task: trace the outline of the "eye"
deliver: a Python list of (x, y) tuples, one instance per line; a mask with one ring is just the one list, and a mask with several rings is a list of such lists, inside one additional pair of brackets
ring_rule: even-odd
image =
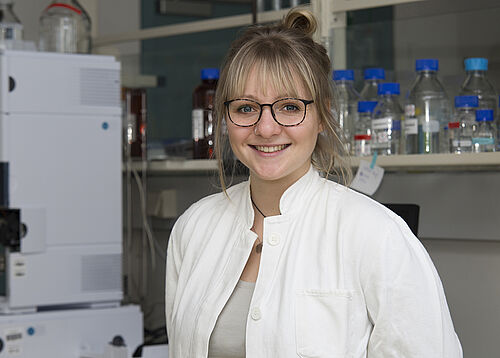
[(288, 111), (296, 111), (300, 109), (296, 106), (297, 105), (292, 104), (286, 104), (283, 106), (283, 110)]
[(241, 113), (252, 113), (255, 109), (251, 106), (247, 104), (246, 105), (242, 105), (238, 107), (237, 111)]

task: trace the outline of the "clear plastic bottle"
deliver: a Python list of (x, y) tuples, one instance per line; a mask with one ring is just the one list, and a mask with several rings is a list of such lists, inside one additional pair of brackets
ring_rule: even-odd
[(217, 82), (219, 78), (219, 69), (215, 68), (206, 68), (201, 71), (202, 83), (196, 87), (193, 93), (192, 128), (193, 150), (193, 159), (207, 159), (212, 157), (214, 148), (214, 137), (215, 131), (212, 112), (214, 104), (214, 99)]
[(472, 139), (473, 149), (474, 153), (485, 152), (496, 152), (496, 129), (494, 123), (494, 111), (491, 109), (477, 109), (476, 112), (476, 120), (477, 124), (474, 130)]
[(13, 10), (13, 6), (14, 0), (0, 0), (0, 43), (4, 43), (7, 48), (13, 48), (13, 41), (21, 41), (23, 38), (23, 26)]
[[(352, 152), (353, 144), (354, 125), (357, 114), (357, 107), (360, 96), (354, 88), (354, 70), (335, 70), (333, 73), (333, 78), (335, 82), (337, 94), (338, 116), (340, 125), (348, 142), (348, 148), (349, 152)], [(336, 112), (334, 107), (334, 114)]]
[(466, 77), (461, 87), (459, 95), (470, 95), (477, 96), (479, 100), (478, 109), (492, 109), (496, 112), (497, 104), (497, 95), (493, 85), (491, 83), (487, 77), (488, 61), (486, 58), (468, 58), (464, 61), (465, 65)]
[(367, 68), (364, 72), (364, 85), (360, 93), (361, 99), (365, 101), (378, 101), (378, 84), (385, 80), (385, 70), (382, 68)]
[(359, 101), (358, 104), (358, 117), (355, 123), (354, 146), (354, 152), (356, 156), (371, 156), (371, 121), (372, 113), (377, 104), (377, 101)]
[(416, 62), (417, 77), (410, 90), (408, 96), (405, 106), (405, 132), (406, 154), (414, 154), (418, 153), (423, 154), (447, 152), (447, 144), (445, 138), (445, 130), (450, 118), (450, 104), (446, 93), (441, 83), (437, 77), (439, 63), (437, 59), (418, 59)]
[(454, 119), (448, 123), (449, 151), (456, 154), (472, 152), (472, 135), (476, 125), (476, 116), (475, 111), (478, 106), (478, 100), (477, 96), (455, 96), (455, 107), (456, 109)]
[(399, 83), (381, 83), (378, 87), (379, 101), (373, 112), (372, 119), (372, 143), (371, 148), (373, 153), (377, 152), (377, 154), (388, 155), (401, 154), (401, 122), (403, 115), (403, 111), (398, 98), (400, 91), (400, 87)]
[(40, 19), (40, 32), (39, 47), (40, 51), (58, 52), (65, 53), (91, 53), (91, 20), (87, 13), (77, 0), (54, 0), (42, 13)]

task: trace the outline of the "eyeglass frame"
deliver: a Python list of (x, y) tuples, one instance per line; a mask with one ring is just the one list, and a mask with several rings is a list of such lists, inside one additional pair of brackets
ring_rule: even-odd
[[(226, 108), (229, 120), (235, 125), (239, 127), (251, 127), (256, 125), (260, 120), (262, 116), (263, 111), (263, 107), (268, 106), (270, 107), (271, 114), (275, 122), (284, 127), (292, 127), (300, 125), (304, 121), (306, 117), (307, 111), (307, 105), (314, 103), (314, 100), (308, 100), (290, 97), (286, 97), (288, 98), (283, 98), (279, 99), (272, 103), (266, 103), (262, 104), (254, 100), (246, 98), (239, 98), (223, 102)], [(284, 100), (296, 100), (300, 101), (305, 105), (303, 118), (297, 123), (295, 124), (288, 125), (280, 123), (276, 118), (273, 108), (274, 104)], [(259, 105), (260, 109), (259, 116), (255, 123), (248, 125), (241, 125), (234, 122), (231, 118), (229, 111), (229, 104), (235, 101), (240, 101), (238, 100), (243, 100), (252, 102)]]

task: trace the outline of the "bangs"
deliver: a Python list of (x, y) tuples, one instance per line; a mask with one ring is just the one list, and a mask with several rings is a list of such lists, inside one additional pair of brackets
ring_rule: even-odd
[[(292, 60), (293, 56), (285, 51), (276, 51), (276, 48), (266, 48), (263, 47), (255, 49), (249, 49), (240, 53), (241, 59), (232, 62), (234, 68), (229, 71), (234, 74), (227, 88), (227, 99), (244, 98), (246, 84), (251, 74), (257, 76), (256, 79), (260, 86), (259, 90), (265, 97), (270, 90), (278, 94), (279, 97), (291, 97), (298, 98), (306, 96), (304, 99), (311, 99), (315, 94), (312, 78), (308, 69), (307, 62), (299, 59)], [(300, 87), (307, 93), (301, 95), (299, 92)]]

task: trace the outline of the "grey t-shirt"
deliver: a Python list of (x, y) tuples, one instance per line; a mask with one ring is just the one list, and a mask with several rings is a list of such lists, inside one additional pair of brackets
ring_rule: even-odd
[(209, 343), (209, 347), (208, 358), (245, 358), (245, 343), (247, 318), (251, 300), (255, 286), (255, 283), (240, 280), (236, 286), (233, 292), (219, 316), (211, 336)]

